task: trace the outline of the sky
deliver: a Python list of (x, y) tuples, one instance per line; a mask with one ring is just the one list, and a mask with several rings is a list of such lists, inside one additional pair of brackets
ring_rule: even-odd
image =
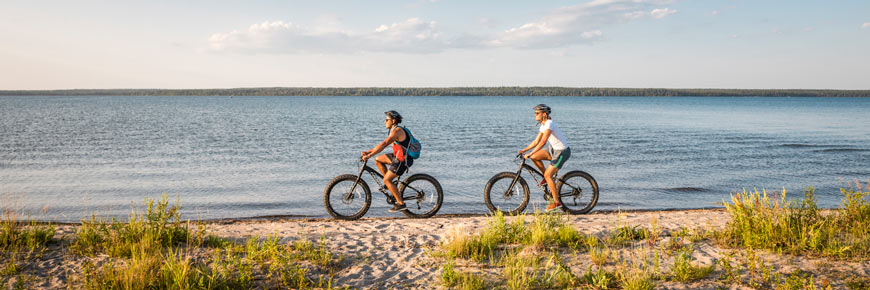
[(178, 89), (260, 87), (431, 87), (532, 86), (661, 88), (822, 89), (870, 89), (870, 1), (770, 0), (684, 0), (482, 1), (437, 0), (377, 1), (231, 1), (165, 0), (133, 1), (1, 0), (0, 5), (0, 90), (155, 88)]

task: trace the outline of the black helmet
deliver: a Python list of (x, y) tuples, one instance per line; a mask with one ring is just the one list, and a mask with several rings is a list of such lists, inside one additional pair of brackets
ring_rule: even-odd
[(551, 108), (548, 106), (544, 104), (538, 104), (533, 108), (535, 111), (539, 111), (545, 113), (549, 115), (551, 112)]
[(385, 114), (387, 118), (395, 120), (399, 123), (403, 122), (402, 121), (402, 117), (399, 113), (394, 110), (388, 110), (390, 111), (386, 111)]

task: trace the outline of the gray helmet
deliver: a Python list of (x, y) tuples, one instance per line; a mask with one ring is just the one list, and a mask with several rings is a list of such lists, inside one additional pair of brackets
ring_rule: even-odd
[(539, 111), (545, 113), (549, 115), (551, 112), (551, 108), (548, 106), (544, 104), (538, 104), (533, 108), (535, 111)]
[(387, 118), (395, 120), (399, 123), (403, 122), (402, 121), (402, 117), (399, 113), (394, 110), (388, 110), (390, 111), (386, 111), (385, 114)]

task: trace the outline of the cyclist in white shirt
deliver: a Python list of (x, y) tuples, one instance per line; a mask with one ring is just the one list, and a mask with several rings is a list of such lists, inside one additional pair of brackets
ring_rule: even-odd
[[(544, 179), (541, 184), (546, 183), (553, 196), (553, 202), (545, 209), (548, 211), (556, 210), (562, 206), (559, 200), (554, 179), (558, 171), (570, 157), (570, 148), (567, 143), (566, 139), (559, 128), (552, 120), (550, 116), (551, 109), (548, 105), (540, 104), (534, 107), (535, 115), (535, 120), (541, 125), (537, 136), (534, 141), (525, 148), (518, 151), (518, 155), (530, 151), (522, 157), (531, 160), (544, 174)], [(550, 165), (545, 169), (542, 160), (550, 160)], [(550, 143), (547, 150), (541, 150), (546, 143)]]

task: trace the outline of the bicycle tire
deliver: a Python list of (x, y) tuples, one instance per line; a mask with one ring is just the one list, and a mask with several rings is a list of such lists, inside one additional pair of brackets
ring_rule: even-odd
[(406, 210), (401, 211), (407, 216), (413, 218), (427, 218), (436, 214), (442, 205), (443, 201), (443, 192), (440, 183), (432, 176), (425, 174), (415, 174), (408, 177), (400, 186), (399, 191), (402, 196), (406, 206)]
[[(563, 210), (570, 214), (585, 214), (592, 210), (597, 203), (599, 195), (599, 190), (597, 182), (590, 174), (582, 171), (571, 171), (562, 176), (557, 184), (557, 189), (559, 193), (559, 197)], [(584, 197), (589, 197), (589, 201), (584, 201)], [(566, 200), (566, 197), (570, 197), (570, 200)]]
[[(345, 174), (336, 177), (330, 181), (323, 193), (323, 201), (327, 212), (335, 218), (346, 220), (355, 220), (361, 218), (367, 211), (371, 204), (371, 193), (370, 189), (364, 180), (360, 179), (354, 191), (355, 194), (349, 201), (340, 195), (348, 193), (346, 192), (336, 191), (336, 187), (340, 188), (347, 187), (343, 190), (349, 190), (350, 188), (357, 179), (357, 175)], [(362, 199), (362, 206), (357, 210), (353, 210), (349, 213), (345, 213), (336, 209), (339, 204), (334, 205), (333, 198), (338, 197), (334, 202), (344, 203), (345, 207), (352, 208), (348, 205), (358, 199)]]
[[(525, 180), (520, 176), (513, 188), (508, 188), (513, 179), (517, 177), (515, 172), (502, 172), (495, 175), (488, 181), (484, 190), (484, 200), (487, 206), (492, 213), (500, 212), (505, 215), (514, 215), (518, 214), (524, 210), (528, 204), (530, 197), (530, 190)], [(512, 209), (507, 210), (503, 210), (502, 207), (493, 203), (493, 195), (497, 198), (501, 198), (506, 201), (515, 198), (519, 190), (522, 190), (521, 199), (517, 206), (507, 206)], [(508, 195), (509, 191), (515, 194)], [(492, 193), (494, 189), (496, 192)], [(498, 185), (505, 184), (502, 186)]]

